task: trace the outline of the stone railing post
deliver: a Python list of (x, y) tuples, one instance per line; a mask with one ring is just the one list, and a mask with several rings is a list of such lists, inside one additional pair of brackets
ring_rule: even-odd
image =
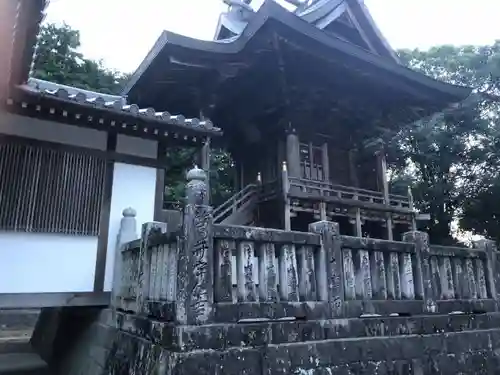
[(474, 242), (474, 248), (480, 249), (485, 251), (487, 259), (486, 266), (486, 270), (488, 297), (497, 300), (497, 304), (499, 299), (496, 292), (500, 291), (500, 269), (497, 257), (497, 249), (495, 241), (484, 239)]
[(187, 173), (186, 202), (184, 209), (183, 228), (183, 239), (179, 250), (178, 263), (177, 295), (176, 308), (176, 318), (178, 323), (183, 324), (195, 325), (204, 324), (210, 321), (213, 315), (214, 293), (214, 268), (212, 216), (212, 208), (208, 205), (206, 175), (204, 171), (196, 167)]
[(123, 269), (124, 265), (122, 255), (122, 251), (123, 245), (137, 239), (136, 211), (130, 207), (123, 210), (122, 217), (116, 240), (114, 264), (112, 291), (112, 303), (113, 305), (117, 303), (117, 298), (121, 292)]
[(151, 257), (152, 253), (152, 249), (150, 248), (151, 238), (156, 235), (167, 232), (167, 224), (159, 222), (149, 222), (142, 225), (141, 237), (139, 249), (138, 280), (136, 300), (136, 313), (149, 314), (148, 307), (148, 303), (151, 279), (151, 273), (152, 269), (156, 269), (156, 265), (152, 265), (152, 261)]
[(321, 235), (321, 247), (316, 257), (317, 271), (318, 294), (320, 300), (329, 302), (333, 317), (338, 317), (343, 315), (343, 308), (345, 297), (344, 290), (343, 271), (341, 238), (338, 223), (327, 221), (319, 221), (309, 225), (309, 231)]
[(422, 298), (424, 305), (424, 312), (432, 313), (437, 312), (436, 294), (437, 292), (432, 289), (432, 274), (430, 262), (430, 256), (429, 237), (427, 233), (418, 231), (412, 231), (404, 234), (403, 238), (404, 242), (415, 243), (414, 281), (415, 285), (415, 296)]

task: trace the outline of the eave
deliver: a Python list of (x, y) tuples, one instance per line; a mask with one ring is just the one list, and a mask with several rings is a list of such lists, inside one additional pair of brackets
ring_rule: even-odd
[[(6, 102), (7, 111), (25, 116), (99, 130), (142, 138), (159, 140), (179, 144), (201, 144), (209, 137), (221, 136), (222, 132), (208, 120), (201, 120), (197, 118), (186, 118), (182, 115), (172, 115), (167, 111), (158, 112), (151, 108), (140, 109), (136, 104), (127, 104), (124, 98), (110, 95), (96, 96), (91, 92), (68, 87), (39, 80), (30, 80), (28, 84), (18, 86), (14, 88)], [(53, 90), (33, 86), (33, 81), (40, 83), (50, 88), (54, 86)]]
[(203, 41), (164, 31), (153, 48), (132, 76), (124, 91), (124, 95), (137, 96), (140, 78), (149, 70), (154, 60), (159, 56), (168, 56), (172, 57), (181, 54), (186, 61), (190, 56), (193, 61), (229, 62), (236, 59), (246, 53), (252, 48), (251, 43), (258, 33), (262, 33), (277, 23), (281, 26), (274, 29), (278, 35), (283, 33), (283, 37), (301, 45), (305, 49), (310, 49), (312, 53), (328, 59), (336, 58), (334, 54), (340, 54), (356, 61), (362, 66), (373, 68), (381, 74), (386, 76), (390, 76), (417, 90), (421, 89), (432, 92), (444, 102), (450, 103), (459, 102), (469, 96), (471, 89), (463, 87), (450, 85), (433, 79), (400, 65), (394, 61), (369, 52), (346, 41), (327, 34), (313, 25), (305, 21), (273, 2), (265, 2), (240, 35), (227, 41)]

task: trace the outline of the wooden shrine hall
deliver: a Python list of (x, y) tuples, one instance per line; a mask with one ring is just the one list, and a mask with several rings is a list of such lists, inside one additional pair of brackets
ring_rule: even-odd
[(317, 1), (309, 7), (299, 5), (294, 12), (268, 0), (256, 11), (246, 2), (230, 2), (229, 11), (221, 16), (215, 41), (200, 41), (165, 31), (134, 74), (124, 94), (142, 106), (167, 107), (183, 113), (196, 115), (200, 108), (224, 130), (223, 144), (230, 152), (236, 164), (238, 194), (216, 210), (216, 220), (232, 223), (299, 230), (307, 230), (308, 224), (319, 218), (339, 221), (342, 233), (391, 239), (394, 232), (403, 232), (415, 226), (415, 213), (411, 196), (390, 194), (388, 183), (385, 152), (381, 140), (405, 125), (440, 111), (470, 96), (471, 89), (442, 83), (404, 67), (377, 28), (363, 2), (359, 0), (344, 0)]

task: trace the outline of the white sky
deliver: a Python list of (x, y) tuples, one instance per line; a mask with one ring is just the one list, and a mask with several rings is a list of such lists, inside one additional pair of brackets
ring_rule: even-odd
[[(226, 8), (221, 0), (51, 0), (47, 13), (46, 21), (60, 23), (64, 21), (81, 32), (82, 51), (87, 58), (102, 59), (106, 66), (125, 72), (132, 72), (146, 55), (160, 34), (164, 29), (202, 39), (212, 39), (219, 13)], [(433, 45), (446, 44), (488, 44), (500, 38), (500, 0), (364, 0), (382, 32), (394, 48), (428, 48)]]

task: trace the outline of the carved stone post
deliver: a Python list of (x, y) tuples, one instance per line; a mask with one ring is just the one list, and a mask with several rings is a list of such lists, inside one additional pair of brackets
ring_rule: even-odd
[(491, 240), (484, 239), (474, 243), (474, 248), (485, 250), (487, 258), (486, 267), (486, 282), (487, 286), (488, 298), (491, 298), (497, 300), (497, 304), (499, 299), (496, 292), (500, 291), (500, 276), (499, 271), (500, 271), (497, 254), (497, 250), (496, 243)]
[(317, 272), (318, 294), (319, 299), (323, 301), (328, 301), (331, 306), (332, 316), (337, 317), (342, 316), (343, 312), (344, 292), (343, 274), (342, 253), (340, 232), (338, 223), (327, 221), (319, 221), (309, 225), (309, 231), (321, 235), (321, 248), (315, 260)]
[(424, 302), (424, 312), (428, 312), (430, 313), (437, 312), (437, 308), (436, 299), (440, 296), (436, 296), (437, 291), (433, 290), (432, 285), (432, 274), (430, 262), (430, 257), (429, 238), (427, 233), (416, 231), (404, 233), (403, 238), (405, 242), (410, 242), (415, 244), (415, 254), (413, 274), (415, 286), (415, 290), (414, 290), (416, 298), (421, 298)]
[(125, 208), (122, 213), (122, 218), (120, 223), (120, 227), (118, 231), (115, 249), (114, 268), (112, 290), (112, 303), (114, 304), (118, 302), (116, 300), (121, 290), (122, 284), (122, 277), (124, 270), (123, 268), (129, 266), (129, 264), (124, 264), (122, 256), (122, 249), (123, 245), (138, 238), (136, 224), (136, 211), (132, 208)]
[(214, 293), (214, 267), (212, 217), (212, 210), (207, 201), (207, 192), (206, 175), (204, 171), (196, 167), (187, 173), (186, 204), (184, 210), (183, 233), (183, 240), (179, 250), (178, 265), (176, 316), (178, 323), (193, 325), (204, 324), (210, 321), (213, 315)]

